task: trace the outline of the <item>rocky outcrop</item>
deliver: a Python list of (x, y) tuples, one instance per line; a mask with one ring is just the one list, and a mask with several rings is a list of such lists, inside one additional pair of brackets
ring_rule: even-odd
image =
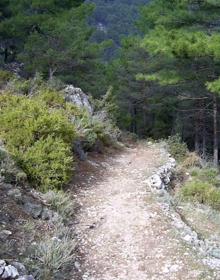
[(93, 114), (93, 109), (91, 104), (89, 101), (89, 97), (79, 88), (77, 88), (72, 85), (68, 85), (64, 90), (65, 96), (65, 100), (74, 104), (80, 108), (84, 108), (91, 114)]

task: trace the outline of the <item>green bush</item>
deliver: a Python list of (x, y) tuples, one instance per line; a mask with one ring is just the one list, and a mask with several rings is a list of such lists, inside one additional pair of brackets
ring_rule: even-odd
[(63, 95), (60, 93), (56, 91), (51, 89), (46, 88), (42, 90), (41, 89), (37, 97), (37, 99), (44, 102), (47, 106), (52, 107), (64, 107), (66, 103)]
[(74, 212), (74, 204), (73, 200), (70, 195), (70, 194), (63, 191), (62, 190), (58, 191), (54, 191), (50, 190), (50, 191), (44, 194), (43, 197), (53, 210), (54, 210), (60, 214), (64, 221), (66, 221)]
[(1, 124), (0, 129), (0, 136), (5, 142), (7, 148), (27, 174), (29, 178), (40, 187), (46, 189), (59, 187), (68, 181), (73, 163), (73, 159), (71, 155), (71, 146), (76, 136), (76, 132), (75, 128), (66, 115), (63, 109), (51, 108), (47, 102), (42, 97), (34, 97), (30, 98), (25, 96), (18, 96), (6, 94), (0, 96), (0, 120)]
[(23, 153), (18, 153), (18, 157), (20, 161), (22, 167), (29, 177), (45, 191), (49, 189), (53, 189), (61, 187), (63, 184), (67, 183), (70, 178), (71, 172), (73, 168), (73, 160), (70, 149), (67, 144), (60, 139), (49, 136), (45, 139), (41, 139), (36, 142), (28, 149)]
[(180, 192), (181, 197), (185, 200), (187, 200), (204, 204), (208, 205), (214, 208), (215, 209), (220, 210), (220, 190), (219, 190), (208, 182), (203, 182), (198, 180), (194, 180), (186, 183), (182, 188)]
[(170, 154), (178, 161), (183, 161), (186, 156), (188, 152), (188, 149), (186, 143), (182, 142), (181, 137), (178, 135), (173, 135), (175, 136), (170, 136), (167, 141), (168, 145), (168, 149)]
[(76, 243), (73, 237), (73, 234), (68, 230), (62, 225), (58, 225), (57, 229), (54, 233), (53, 237), (48, 233), (46, 232), (43, 238), (34, 244), (29, 248), (31, 259), (27, 260), (27, 265), (30, 270), (36, 275), (36, 280), (46, 280), (61, 279), (61, 276), (57, 273), (62, 273), (62, 279), (69, 279), (67, 275), (66, 270), (68, 266), (74, 263), (76, 255), (75, 253)]
[(4, 86), (9, 81), (13, 75), (8, 71), (0, 70), (0, 88)]
[(217, 186), (220, 184), (220, 180), (218, 179), (219, 171), (215, 168), (193, 168), (190, 173), (191, 173), (191, 176), (196, 178), (197, 179), (201, 180), (199, 181), (207, 182), (212, 185)]

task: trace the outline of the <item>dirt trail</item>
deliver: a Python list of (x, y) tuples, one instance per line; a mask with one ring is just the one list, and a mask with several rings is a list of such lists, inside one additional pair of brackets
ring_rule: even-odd
[(127, 148), (121, 153), (116, 156), (109, 157), (104, 162), (88, 162), (95, 168), (102, 171), (97, 175), (91, 176), (77, 195), (77, 201), (80, 206), (75, 227), (76, 234), (79, 244), (78, 260), (75, 262), (76, 272), (72, 279), (77, 280), (85, 279), (94, 280), (162, 280), (169, 279), (177, 280), (182, 279), (186, 280), (199, 279), (220, 279), (203, 262), (202, 258), (181, 240), (171, 222), (164, 214), (160, 204), (157, 199), (151, 193), (144, 182), (149, 175), (166, 160), (166, 156), (160, 148), (155, 146), (148, 147), (142, 143), (133, 148)]

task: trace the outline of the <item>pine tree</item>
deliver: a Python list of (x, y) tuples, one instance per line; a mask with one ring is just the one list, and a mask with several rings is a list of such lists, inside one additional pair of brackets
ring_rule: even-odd
[[(214, 164), (217, 165), (218, 161), (218, 146), (217, 123), (217, 107), (218, 97), (207, 88), (207, 84), (218, 78), (220, 74), (219, 62), (220, 36), (218, 32), (220, 27), (218, 24), (220, 8), (220, 1), (214, 1), (204, 0), (199, 1), (181, 0), (155, 0), (149, 6), (144, 8), (142, 12), (142, 19), (139, 23), (139, 25), (146, 35), (141, 44), (150, 54), (155, 65), (150, 72), (138, 76), (141, 78), (156, 82), (163, 86), (174, 84), (182, 97), (189, 100), (188, 105), (193, 106), (189, 108), (193, 113), (195, 145), (195, 149), (200, 150), (199, 146), (200, 138), (205, 136), (205, 127), (201, 129), (201, 120), (204, 127), (205, 125), (205, 115), (209, 110), (208, 102), (212, 99), (213, 119), (213, 136)], [(206, 145), (204, 139), (202, 144)]]

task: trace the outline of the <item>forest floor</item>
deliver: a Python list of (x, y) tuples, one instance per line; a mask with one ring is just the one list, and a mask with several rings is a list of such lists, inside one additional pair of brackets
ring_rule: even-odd
[(74, 280), (160, 280), (171, 279), (175, 280), (210, 279), (220, 279), (220, 274), (205, 264), (202, 256), (183, 241), (169, 218), (165, 215), (162, 207), (156, 196), (151, 193), (145, 182), (155, 169), (162, 165), (168, 157), (160, 147), (155, 145), (148, 146), (142, 142), (132, 147), (126, 148), (115, 154), (90, 159), (82, 165), (80, 174), (85, 174), (75, 179), (77, 184), (73, 183), (78, 209), (75, 224), (75, 232), (78, 243), (78, 255), (75, 264)]

